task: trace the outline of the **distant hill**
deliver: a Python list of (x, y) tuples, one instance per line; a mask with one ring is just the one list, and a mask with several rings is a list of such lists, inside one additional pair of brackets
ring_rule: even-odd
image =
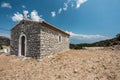
[(105, 40), (93, 43), (89, 44), (89, 43), (75, 44), (70, 44), (70, 48), (73, 49), (82, 49), (84, 47), (105, 47), (117, 45), (120, 45), (120, 34), (117, 34), (115, 38)]
[(0, 36), (0, 49), (1, 49), (3, 45), (9, 46), (10, 44), (10, 39), (4, 36)]
[(110, 39), (97, 42), (96, 42), (91, 45), (102, 47), (106, 47), (110, 46), (117, 45), (120, 43), (120, 41), (115, 38), (111, 39)]
[(120, 45), (120, 34), (117, 34), (115, 38), (110, 39), (97, 42), (93, 43), (92, 45), (96, 46), (100, 46), (104, 47), (116, 45)]

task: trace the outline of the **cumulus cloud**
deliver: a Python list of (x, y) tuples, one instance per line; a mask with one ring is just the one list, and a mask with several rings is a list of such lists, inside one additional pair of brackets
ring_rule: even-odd
[(52, 17), (55, 17), (56, 16), (56, 12), (54, 11), (52, 11), (51, 14)]
[(37, 11), (35, 10), (34, 9), (31, 13), (31, 19), (34, 21), (38, 21), (42, 20), (44, 19), (40, 18), (40, 16), (39, 16)]
[(12, 15), (12, 20), (15, 21), (19, 21), (23, 19), (23, 15), (21, 13), (17, 12), (16, 14), (15, 12), (13, 17)]
[(77, 0), (76, 3), (76, 8), (79, 8), (81, 4), (85, 3), (86, 2), (88, 1), (86, 0)]
[(23, 10), (24, 18), (26, 19), (30, 17), (29, 14), (30, 13), (26, 10)]
[(6, 8), (10, 8), (11, 10), (12, 6), (11, 7), (10, 3), (3, 2), (1, 5), (1, 7)]
[(42, 16), (41, 15), (39, 16), (37, 11), (35, 10), (33, 10), (29, 15), (29, 11), (25, 10), (23, 10), (23, 14), (19, 13), (20, 12), (14, 13), (13, 17), (12, 15), (12, 20), (15, 21), (19, 21), (23, 19), (30, 19), (34, 21), (43, 21), (45, 20), (41, 18)]
[(90, 40), (97, 41), (102, 40), (109, 39), (109, 37), (101, 35), (94, 35), (82, 34), (77, 34), (72, 32), (66, 31), (69, 35), (70, 33), (71, 38), (73, 38), (79, 40), (86, 40), (90, 41), (88, 40), (92, 41)]

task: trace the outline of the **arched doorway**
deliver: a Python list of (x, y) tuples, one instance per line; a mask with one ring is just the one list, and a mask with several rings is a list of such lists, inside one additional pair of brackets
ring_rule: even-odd
[(26, 36), (25, 34), (21, 34), (19, 38), (19, 50), (18, 55), (21, 56), (26, 56), (26, 51), (27, 45), (26, 47), (27, 43), (26, 39), (27, 41)]
[(21, 55), (24, 56), (25, 56), (25, 37), (23, 35), (21, 38)]

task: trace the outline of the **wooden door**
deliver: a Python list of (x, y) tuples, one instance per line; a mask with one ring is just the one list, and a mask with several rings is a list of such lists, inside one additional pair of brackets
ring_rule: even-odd
[(25, 37), (23, 35), (21, 38), (21, 55), (24, 56), (25, 56)]

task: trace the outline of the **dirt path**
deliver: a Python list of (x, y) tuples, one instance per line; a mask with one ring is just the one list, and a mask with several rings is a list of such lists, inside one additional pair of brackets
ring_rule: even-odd
[(10, 55), (11, 56), (4, 54), (0, 54), (0, 80), (120, 80), (120, 51), (114, 50), (71, 50), (65, 52), (56, 54), (46, 57), (40, 61), (39, 61), (32, 59), (26, 59), (20, 58), (16, 56)]

